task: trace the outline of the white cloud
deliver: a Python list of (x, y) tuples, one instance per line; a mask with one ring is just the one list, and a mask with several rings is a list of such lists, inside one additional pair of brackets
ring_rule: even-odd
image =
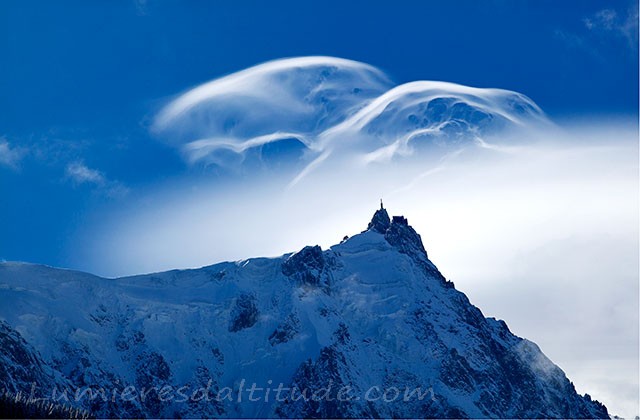
[(629, 43), (632, 47), (637, 49), (638, 45), (639, 37), (639, 13), (638, 4), (636, 3), (629, 10), (626, 17), (625, 21), (621, 25), (620, 29), (622, 33), (627, 39)]
[(581, 51), (600, 61), (607, 60), (603, 54), (604, 48), (617, 47), (618, 42), (623, 42), (628, 47), (627, 51), (638, 52), (638, 5), (634, 1), (631, 7), (625, 10), (608, 8), (602, 9), (582, 18), (583, 28), (575, 32), (560, 28), (555, 29), (554, 34), (555, 38), (565, 44), (567, 48)]
[(304, 152), (290, 157), (300, 163), (299, 173), (292, 178), (294, 184), (317, 167), (335, 159), (372, 162), (413, 154), (415, 144), (426, 142), (427, 137), (435, 145), (444, 147), (451, 138), (472, 132), (478, 135), (490, 129), (524, 127), (549, 123), (543, 112), (532, 100), (519, 93), (498, 89), (481, 89), (443, 82), (421, 81), (407, 83), (394, 87), (383, 72), (367, 64), (331, 57), (299, 57), (268, 62), (195, 87), (170, 102), (157, 115), (152, 128), (155, 133), (180, 147), (189, 163), (202, 162), (226, 167), (241, 166), (248, 169), (266, 159), (263, 152), (265, 147), (295, 138)]
[(597, 12), (592, 16), (584, 19), (585, 26), (591, 30), (601, 29), (610, 30), (614, 29), (618, 20), (618, 16), (616, 11), (611, 9), (604, 9)]
[(601, 35), (605, 35), (612, 34), (624, 38), (633, 49), (637, 49), (638, 39), (638, 6), (635, 1), (632, 6), (625, 11), (617, 11), (613, 9), (606, 8), (598, 11), (592, 15), (583, 19), (584, 24), (587, 29), (593, 33)]
[(74, 183), (81, 184), (87, 183), (96, 185), (101, 186), (106, 182), (104, 175), (99, 171), (94, 169), (88, 168), (84, 163), (80, 162), (74, 162), (67, 165), (66, 172), (67, 177), (73, 181)]
[(220, 152), (227, 156), (232, 152), (245, 157), (248, 148), (255, 149), (267, 144), (293, 138), (299, 139), (307, 148), (313, 149), (315, 145), (313, 141), (318, 134), (354, 113), (368, 101), (386, 91), (392, 84), (381, 71), (369, 65), (349, 60), (331, 57), (298, 57), (267, 62), (200, 85), (179, 96), (164, 107), (155, 118), (152, 129), (159, 136), (181, 148), (189, 162), (220, 162), (216, 155)]
[(100, 171), (87, 167), (82, 161), (76, 161), (67, 165), (66, 170), (66, 176), (73, 184), (77, 185), (88, 184), (93, 186), (110, 198), (119, 198), (128, 194), (129, 190), (128, 188), (119, 182), (110, 180)]
[(20, 162), (26, 153), (24, 149), (16, 147), (12, 147), (9, 143), (5, 138), (0, 137), (0, 165), (13, 169), (17, 169)]

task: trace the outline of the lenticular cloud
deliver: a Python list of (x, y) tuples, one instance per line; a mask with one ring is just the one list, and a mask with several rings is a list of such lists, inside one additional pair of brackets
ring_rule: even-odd
[(276, 159), (295, 160), (305, 166), (304, 174), (332, 156), (351, 158), (364, 162), (387, 160), (413, 153), (416, 149), (482, 143), (482, 136), (506, 129), (521, 129), (549, 123), (542, 110), (530, 99), (519, 93), (498, 89), (479, 89), (445, 82), (419, 81), (395, 86), (383, 72), (368, 64), (332, 57), (301, 57), (271, 61), (200, 85), (179, 96), (164, 107), (156, 117), (152, 128), (155, 133), (179, 147), (189, 162), (233, 166), (251, 163), (256, 159), (262, 162)]
[(241, 154), (256, 147), (286, 139), (296, 139), (308, 148), (313, 149), (316, 135), (342, 121), (370, 101), (390, 88), (392, 84), (382, 72), (371, 66), (353, 61), (327, 57), (303, 57), (268, 62), (201, 85), (183, 94), (166, 106), (157, 116), (153, 128), (158, 133), (179, 141), (189, 160), (194, 161), (205, 159), (221, 151)]

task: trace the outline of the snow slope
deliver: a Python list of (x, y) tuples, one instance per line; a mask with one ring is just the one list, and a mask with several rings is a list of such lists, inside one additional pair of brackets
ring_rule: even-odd
[[(401, 216), (390, 220), (385, 209), (378, 210), (366, 230), (326, 250), (310, 246), (278, 258), (259, 258), (222, 263), (193, 270), (181, 270), (109, 280), (83, 273), (23, 263), (0, 263), (0, 376), (2, 385), (11, 391), (35, 392), (42, 397), (51, 397), (51, 390), (106, 389), (107, 397), (72, 399), (67, 403), (82, 406), (100, 417), (508, 417), (591, 418), (608, 417), (606, 407), (587, 396), (579, 396), (565, 375), (533, 343), (513, 335), (503, 321), (487, 318), (444, 278), (428, 258), (420, 237)], [(152, 392), (145, 398), (123, 398), (120, 392), (130, 385), (137, 391), (168, 386), (173, 399)], [(277, 399), (274, 393), (277, 385), (309, 391), (306, 400), (286, 392)], [(207, 389), (211, 399), (180, 398), (179, 389), (186, 395), (198, 389)], [(391, 398), (419, 387), (425, 398)], [(252, 383), (271, 390), (256, 393), (252, 402), (246, 391)], [(225, 398), (221, 392), (233, 392), (233, 398)]]

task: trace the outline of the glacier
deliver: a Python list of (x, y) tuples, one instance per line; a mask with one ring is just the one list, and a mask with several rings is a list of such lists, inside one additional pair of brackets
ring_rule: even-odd
[(9, 393), (24, 393), (88, 410), (97, 417), (168, 417), (407, 418), (609, 418), (606, 407), (588, 395), (579, 395), (562, 370), (547, 358), (536, 344), (512, 334), (504, 321), (486, 317), (431, 263), (421, 238), (403, 216), (390, 217), (381, 204), (366, 229), (325, 250), (313, 245), (277, 258), (255, 258), (198, 268), (110, 279), (80, 272), (18, 262), (0, 262), (0, 384)]

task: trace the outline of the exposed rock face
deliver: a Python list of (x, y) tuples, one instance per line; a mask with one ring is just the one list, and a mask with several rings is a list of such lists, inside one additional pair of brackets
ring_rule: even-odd
[(255, 302), (256, 298), (252, 295), (248, 294), (241, 294), (236, 300), (235, 305), (232, 311), (229, 327), (229, 332), (236, 332), (253, 326), (258, 321), (258, 309)]
[(294, 315), (292, 314), (284, 320), (285, 321), (278, 326), (269, 337), (269, 341), (271, 344), (273, 346), (290, 341), (295, 335), (299, 333), (300, 323), (299, 319)]
[(325, 262), (324, 255), (321, 248), (317, 246), (307, 246), (298, 252), (293, 254), (283, 262), (282, 267), (283, 274), (294, 279), (300, 284), (305, 284), (315, 286), (319, 285), (320, 281), (320, 276), (325, 266)]
[[(0, 319), (0, 383), (6, 389), (0, 390), (14, 394), (21, 392), (36, 398), (42, 396), (38, 394), (31, 395), (32, 388), (32, 384), (43, 384), (46, 386), (51, 387), (55, 385), (55, 381), (51, 378), (52, 372), (42, 360), (40, 354), (30, 345), (26, 342), (20, 333), (13, 329), (5, 322)], [(40, 389), (33, 389), (37, 392)]]
[(367, 229), (376, 231), (376, 232), (384, 234), (390, 226), (391, 222), (387, 211), (383, 208), (381, 203), (381, 208), (375, 212), (373, 217), (371, 221), (368, 225)]
[(328, 293), (331, 283), (331, 275), (330, 268), (334, 263), (335, 257), (329, 252), (323, 252), (321, 248), (317, 246), (306, 246), (301, 250), (289, 256), (282, 264), (282, 273), (286, 276), (294, 280), (297, 285), (303, 285), (320, 287)]
[[(70, 392), (91, 390), (98, 397), (62, 400), (67, 405), (86, 409), (98, 417), (314, 417), (543, 418), (607, 418), (607, 408), (587, 395), (581, 397), (559, 367), (553, 364), (535, 344), (511, 334), (505, 322), (486, 317), (446, 280), (428, 258), (420, 237), (403, 216), (389, 217), (383, 207), (375, 213), (368, 230), (324, 251), (317, 245), (274, 259), (259, 258), (201, 268), (110, 280), (71, 271), (18, 263), (0, 263), (0, 382), (10, 392), (30, 392), (33, 384), (41, 395), (54, 388)], [(263, 390), (258, 400), (249, 398), (247, 391), (253, 384)], [(126, 399), (122, 393), (129, 385), (135, 392)], [(289, 390), (275, 399), (277, 385)]]
[(385, 238), (391, 245), (397, 248), (400, 252), (408, 255), (417, 261), (423, 261), (427, 260), (427, 253), (424, 247), (420, 236), (408, 223), (407, 219), (401, 216), (394, 216), (393, 221), (387, 230), (384, 232)]
[[(276, 413), (279, 417), (288, 418), (300, 417), (311, 418), (344, 418), (346, 413), (354, 413), (348, 401), (340, 401), (338, 394), (346, 385), (342, 375), (347, 373), (347, 362), (344, 355), (334, 347), (330, 346), (322, 349), (318, 358), (314, 361), (309, 360), (301, 365), (296, 372), (291, 383), (291, 387), (299, 390), (300, 395), (293, 395), (285, 399), (276, 409)], [(300, 398), (303, 392), (307, 392), (306, 398)]]

